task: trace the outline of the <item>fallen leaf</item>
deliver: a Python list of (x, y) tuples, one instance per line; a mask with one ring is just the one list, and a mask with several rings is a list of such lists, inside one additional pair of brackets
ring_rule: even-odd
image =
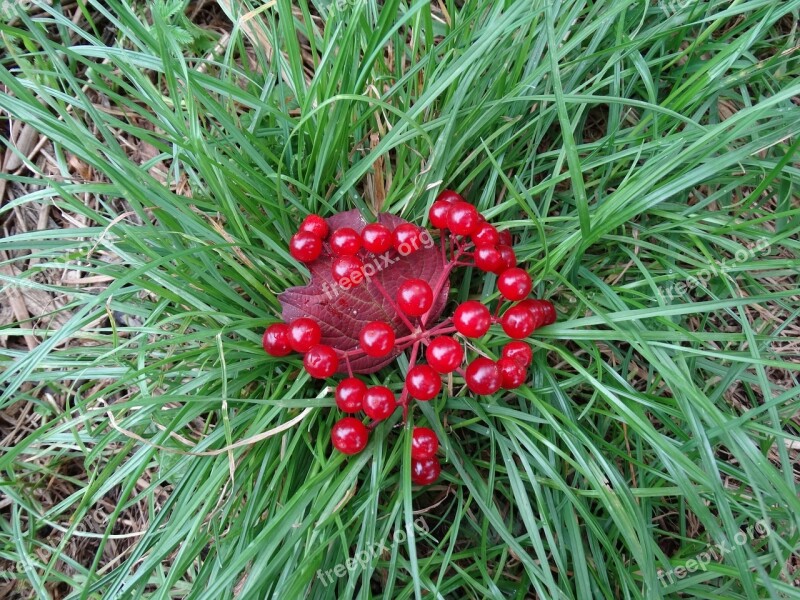
[[(333, 259), (324, 255), (309, 265), (312, 280), (305, 286), (291, 288), (279, 295), (284, 321), (288, 323), (299, 317), (310, 317), (320, 324), (322, 331), (322, 342), (344, 352), (358, 346), (358, 336), (364, 325), (372, 321), (389, 322), (398, 338), (411, 333), (390, 302), (381, 294), (380, 285), (393, 300), (400, 285), (408, 279), (417, 278), (428, 282), (433, 290), (446, 270), (439, 247), (430, 243), (428, 248), (424, 247), (404, 257), (392, 249), (381, 257), (359, 253), (366, 265), (371, 261), (376, 267), (377, 273), (369, 280), (347, 290), (340, 287), (331, 273)], [(395, 352), (383, 358), (361, 357), (350, 361), (353, 372), (365, 374), (375, 372), (392, 362), (399, 353)], [(359, 233), (367, 223), (357, 209), (332, 216), (327, 221), (331, 230), (348, 226)], [(446, 278), (427, 318), (428, 323), (434, 322), (441, 314), (446, 303), (449, 289), (449, 278)], [(393, 215), (382, 213), (377, 216), (379, 222), (393, 229), (407, 221)], [(338, 372), (347, 373), (347, 365), (343, 360)]]

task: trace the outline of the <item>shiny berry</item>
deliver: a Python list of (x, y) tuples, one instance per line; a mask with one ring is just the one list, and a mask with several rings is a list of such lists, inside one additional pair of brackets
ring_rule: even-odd
[(506, 246), (512, 246), (513, 242), (511, 232), (508, 230), (504, 230), (499, 233), (499, 243)]
[(542, 325), (549, 325), (555, 323), (557, 319), (557, 314), (554, 306), (551, 301), (540, 299), (533, 299), (532, 302), (536, 305), (543, 316), (543, 321)]
[(451, 372), (460, 366), (463, 360), (464, 354), (462, 346), (453, 337), (442, 336), (432, 339), (426, 350), (426, 359), (431, 368), (440, 373), (446, 374)]
[(506, 310), (500, 321), (502, 327), (505, 333), (510, 337), (515, 339), (519, 339), (527, 337), (534, 331), (536, 324), (530, 311), (523, 306), (515, 305)]
[(497, 365), (500, 370), (502, 380), (501, 387), (504, 389), (515, 389), (524, 383), (526, 375), (525, 368), (518, 362), (510, 358), (501, 358), (497, 361)]
[(481, 223), (471, 235), (471, 239), (476, 246), (482, 245), (489, 246), (496, 246), (499, 242), (499, 235), (495, 227), (488, 223)]
[(412, 459), (411, 472), (411, 478), (413, 483), (417, 485), (428, 485), (434, 483), (439, 477), (441, 470), (440, 463), (436, 457), (423, 460), (416, 460)]
[(489, 309), (478, 301), (471, 300), (464, 302), (457, 307), (454, 313), (453, 320), (456, 330), (463, 335), (470, 338), (477, 338), (483, 336), (488, 330), (491, 324), (491, 315)]
[(447, 226), (447, 216), (451, 206), (450, 203), (436, 200), (431, 207), (428, 214), (431, 224), (438, 229), (445, 229)]
[(292, 351), (289, 336), (290, 330), (289, 326), (283, 323), (274, 323), (265, 330), (262, 340), (262, 344), (265, 351), (272, 356), (279, 357), (285, 356)]
[(554, 305), (549, 300), (535, 299), (526, 299), (519, 303), (520, 305), (524, 305), (533, 315), (537, 323), (537, 328), (546, 325), (552, 324), (557, 320), (557, 316)]
[(465, 379), (467, 386), (473, 393), (481, 395), (488, 395), (494, 393), (499, 390), (502, 384), (502, 375), (498, 366), (495, 362), (485, 357), (478, 357), (468, 364), (465, 373)]
[(420, 238), (421, 233), (418, 227), (410, 223), (405, 223), (398, 226), (392, 233), (392, 245), (401, 255), (406, 256), (420, 249), (422, 245)]
[(448, 213), (447, 220), (447, 225), (451, 232), (457, 235), (466, 236), (474, 232), (480, 223), (479, 216), (477, 209), (467, 202), (460, 201), (452, 204)]
[(503, 271), (499, 276), (497, 282), (498, 289), (504, 298), (511, 301), (516, 301), (521, 300), (530, 294), (532, 287), (531, 277), (527, 272), (520, 268), (515, 267)]
[(439, 443), (438, 439), (434, 431), (426, 427), (414, 427), (412, 434), (411, 447), (411, 458), (417, 460), (426, 460), (434, 457), (438, 451)]
[(369, 356), (378, 358), (386, 356), (391, 353), (394, 347), (395, 337), (395, 332), (388, 323), (380, 321), (375, 321), (366, 324), (362, 329), (359, 336), (359, 344), (362, 350)]
[(397, 405), (395, 397), (391, 390), (383, 386), (374, 386), (367, 389), (363, 401), (363, 410), (369, 417), (376, 421), (384, 420), (393, 413)]
[(334, 230), (330, 235), (329, 242), (333, 254), (337, 256), (349, 256), (357, 254), (361, 247), (361, 237), (354, 229), (345, 227)]
[(341, 256), (334, 260), (332, 266), (332, 275), (335, 281), (339, 283), (342, 287), (346, 287), (343, 284), (347, 282), (346, 289), (363, 281), (363, 263), (361, 259), (356, 256)]
[(289, 243), (289, 250), (292, 257), (301, 262), (307, 263), (316, 260), (320, 255), (322, 251), (322, 239), (312, 233), (305, 231), (300, 231), (292, 236)]
[(430, 286), (426, 281), (419, 279), (408, 279), (399, 286), (397, 293), (397, 303), (400, 309), (406, 314), (413, 317), (417, 317), (426, 313), (431, 307), (433, 303), (433, 292)]
[(475, 266), (483, 271), (488, 272), (497, 273), (505, 270), (506, 266), (501, 254), (497, 248), (493, 246), (477, 246), (473, 254)]
[(422, 364), (413, 367), (407, 372), (405, 385), (408, 392), (411, 397), (421, 401), (428, 401), (436, 397), (441, 390), (442, 385), (440, 375), (432, 368), (428, 365)]
[(540, 300), (534, 299), (524, 299), (517, 304), (517, 305), (525, 308), (532, 315), (534, 322), (534, 329), (537, 329), (545, 324), (547, 317), (545, 313), (545, 309), (542, 305)]
[(507, 358), (515, 361), (526, 368), (532, 363), (532, 351), (529, 345), (520, 341), (511, 341), (504, 346), (501, 352), (502, 358)]
[(335, 350), (331, 347), (323, 344), (318, 344), (312, 348), (305, 354), (303, 362), (305, 370), (313, 377), (319, 379), (323, 379), (332, 376), (338, 368), (338, 357)]
[(326, 238), (329, 232), (329, 228), (326, 221), (320, 216), (315, 214), (310, 214), (304, 219), (298, 230), (310, 233), (318, 237), (322, 240)]
[(288, 339), (290, 346), (294, 351), (302, 353), (306, 352), (311, 348), (319, 343), (321, 338), (321, 328), (316, 322), (309, 318), (302, 317), (293, 321), (289, 324)]
[(388, 251), (392, 244), (392, 232), (388, 227), (380, 223), (370, 223), (364, 227), (361, 233), (362, 243), (365, 250), (374, 254), (380, 254)]
[(345, 417), (336, 422), (331, 430), (331, 438), (333, 446), (342, 453), (349, 455), (353, 455), (358, 453), (364, 449), (368, 441), (368, 431), (364, 424), (356, 418), (350, 417)]
[(445, 189), (437, 196), (436, 201), (444, 202), (450, 204), (457, 202), (465, 202), (464, 198), (458, 193), (453, 190)]
[(362, 410), (364, 396), (367, 390), (367, 385), (362, 381), (354, 377), (349, 377), (342, 380), (337, 386), (335, 392), (335, 400), (338, 408), (346, 413), (356, 413)]
[(501, 244), (497, 246), (497, 250), (499, 251), (503, 261), (504, 266), (508, 269), (516, 267), (517, 263), (516, 256), (514, 250), (510, 246)]

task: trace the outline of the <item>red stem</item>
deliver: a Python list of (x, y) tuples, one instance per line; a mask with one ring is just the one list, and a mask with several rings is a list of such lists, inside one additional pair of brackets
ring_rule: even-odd
[[(408, 396), (406, 387), (404, 387), (400, 397), (399, 402), (403, 408), (403, 422), (407, 422), (408, 410)], [(413, 345), (409, 361), (408, 373), (415, 365), (420, 345), (420, 341), (418, 339)]]
[(379, 282), (377, 278), (373, 278), (372, 282), (383, 296), (389, 303), (408, 329), (412, 332), (415, 330), (415, 326), (410, 322), (385, 289)]
[(347, 353), (345, 353), (344, 356), (346, 363), (349, 376), (349, 377), (353, 378), (353, 373), (349, 357)]
[(501, 299), (498, 299), (495, 311), (493, 318), (493, 322), (495, 323), (499, 320), (498, 319), (499, 314), (502, 303)]

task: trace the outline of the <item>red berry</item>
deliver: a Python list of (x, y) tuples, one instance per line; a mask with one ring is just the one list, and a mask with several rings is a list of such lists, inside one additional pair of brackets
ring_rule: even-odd
[(357, 232), (351, 228), (344, 227), (334, 230), (330, 236), (329, 243), (333, 254), (337, 256), (349, 256), (357, 254), (361, 247), (361, 238)]
[(289, 326), (283, 323), (274, 323), (265, 330), (262, 340), (262, 344), (265, 351), (272, 356), (279, 357), (285, 356), (292, 351), (290, 343), (289, 334), (290, 330)]
[(463, 201), (459, 201), (452, 204), (448, 213), (447, 220), (447, 225), (451, 232), (457, 235), (466, 236), (471, 234), (477, 228), (480, 223), (478, 212), (475, 207), (468, 203)]
[(520, 341), (511, 341), (504, 346), (501, 353), (501, 356), (515, 361), (526, 368), (532, 363), (532, 351), (529, 345)]
[(362, 410), (364, 396), (367, 390), (367, 385), (362, 381), (354, 377), (349, 377), (342, 380), (337, 386), (335, 392), (335, 400), (339, 409), (346, 413), (356, 413)]
[(517, 304), (523, 307), (532, 315), (534, 322), (534, 330), (544, 325), (546, 320), (545, 310), (538, 299), (524, 299)]
[(407, 372), (405, 385), (408, 392), (411, 397), (421, 401), (428, 401), (436, 397), (441, 390), (442, 385), (440, 375), (432, 368), (428, 365), (422, 364), (413, 367)]
[(551, 301), (540, 299), (533, 299), (532, 301), (539, 309), (544, 318), (542, 325), (549, 325), (555, 323), (557, 319), (557, 314), (554, 306)]
[(434, 339), (430, 342), (426, 350), (426, 358), (429, 365), (436, 371), (440, 373), (449, 373), (453, 371), (461, 365), (464, 355), (463, 347), (452, 337), (442, 336)]
[(332, 266), (332, 275), (335, 281), (342, 287), (348, 288), (354, 285), (358, 285), (363, 279), (363, 263), (361, 259), (356, 256), (341, 256), (334, 260)]
[(288, 341), (292, 349), (297, 352), (304, 353), (320, 342), (321, 336), (321, 328), (316, 322), (309, 318), (302, 317), (293, 321), (289, 324)]
[(513, 242), (511, 232), (508, 230), (504, 230), (499, 233), (499, 243), (503, 245), (509, 246), (509, 247), (513, 245)]
[(447, 226), (447, 215), (451, 206), (448, 202), (436, 200), (431, 207), (428, 214), (431, 224), (438, 229), (445, 229)]
[(534, 331), (536, 324), (533, 316), (527, 308), (523, 306), (515, 305), (506, 310), (501, 319), (500, 323), (505, 333), (512, 338), (519, 339), (527, 337)]
[(557, 316), (554, 305), (549, 300), (535, 299), (527, 299), (519, 303), (520, 305), (524, 305), (533, 315), (537, 323), (536, 327), (553, 324), (556, 320)]
[(489, 309), (478, 301), (471, 300), (464, 302), (457, 307), (454, 313), (453, 320), (457, 331), (463, 335), (470, 338), (477, 338), (483, 336), (488, 330), (491, 324), (491, 315)]
[(320, 255), (322, 251), (322, 242), (321, 238), (307, 231), (300, 231), (292, 236), (289, 243), (289, 250), (292, 257), (301, 262), (307, 263), (316, 260)]
[(345, 417), (336, 422), (331, 430), (331, 437), (333, 446), (342, 453), (349, 455), (353, 455), (358, 453), (364, 449), (368, 440), (368, 431), (364, 424), (356, 418), (350, 417)]
[(471, 239), (476, 246), (484, 245), (485, 246), (496, 246), (499, 242), (499, 235), (495, 227), (488, 223), (481, 223), (471, 235)]
[(420, 230), (416, 225), (409, 223), (405, 223), (398, 226), (392, 233), (392, 245), (401, 255), (406, 256), (420, 249), (422, 245), (420, 238)]
[(503, 389), (515, 389), (524, 383), (526, 374), (525, 369), (520, 363), (510, 358), (501, 358), (496, 362), (501, 373), (502, 383), (501, 385)]
[(374, 254), (380, 254), (386, 252), (392, 245), (392, 232), (388, 227), (380, 223), (370, 223), (363, 228), (361, 235), (363, 247), (368, 251)]
[(475, 266), (483, 271), (495, 273), (500, 272), (506, 268), (501, 254), (495, 246), (477, 246), (473, 254)]
[(360, 333), (359, 340), (361, 349), (368, 355), (377, 358), (387, 356), (394, 349), (395, 336), (395, 332), (387, 322), (375, 321), (366, 324), (362, 329)]
[(392, 391), (383, 386), (374, 386), (369, 388), (365, 394), (363, 402), (363, 410), (369, 417), (376, 421), (384, 420), (393, 413), (397, 405), (395, 397)]
[(303, 362), (305, 370), (314, 378), (323, 379), (332, 376), (336, 371), (338, 367), (338, 357), (335, 350), (331, 347), (323, 344), (318, 344), (312, 348), (305, 354)]
[(517, 264), (516, 256), (514, 250), (510, 246), (501, 244), (497, 246), (498, 251), (499, 251), (503, 261), (503, 263), (507, 269), (515, 268)]
[(329, 228), (326, 222), (321, 216), (315, 214), (311, 214), (306, 217), (299, 227), (299, 231), (311, 233), (323, 240), (328, 236)]
[(426, 313), (431, 307), (433, 303), (433, 292), (430, 286), (426, 281), (419, 279), (408, 279), (399, 286), (397, 293), (397, 303), (400, 309), (406, 314), (410, 316), (417, 317)]
[(468, 388), (474, 393), (481, 395), (488, 395), (494, 393), (500, 389), (502, 382), (502, 375), (498, 366), (495, 362), (485, 357), (478, 357), (468, 364), (465, 373), (465, 380)]
[(530, 275), (522, 269), (516, 267), (503, 271), (498, 278), (497, 285), (499, 290), (503, 297), (511, 301), (519, 301), (526, 297), (530, 294), (532, 287), (532, 283)]
[(454, 191), (449, 189), (445, 189), (437, 196), (436, 201), (444, 202), (450, 204), (457, 202), (464, 202), (465, 200), (461, 195)]
[(425, 460), (416, 460), (412, 459), (411, 474), (412, 482), (417, 485), (428, 485), (434, 483), (438, 478), (441, 471), (441, 467), (437, 458), (433, 457)]
[(429, 428), (423, 427), (414, 427), (412, 434), (411, 447), (411, 458), (417, 460), (426, 460), (434, 457), (438, 450), (439, 444), (438, 439), (434, 431)]

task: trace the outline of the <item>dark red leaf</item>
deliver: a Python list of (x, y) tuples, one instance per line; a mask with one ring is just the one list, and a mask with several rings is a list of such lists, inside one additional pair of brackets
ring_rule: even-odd
[[(332, 279), (332, 258), (325, 255), (309, 265), (311, 279), (307, 286), (289, 288), (279, 296), (284, 321), (288, 322), (303, 316), (315, 319), (322, 328), (322, 342), (343, 351), (357, 347), (359, 333), (365, 324), (372, 321), (385, 321), (391, 325), (398, 338), (407, 335), (409, 331), (388, 301), (383, 296), (373, 281), (365, 281), (345, 291)], [(378, 273), (373, 276), (394, 300), (399, 286), (410, 277), (426, 280), (434, 290), (445, 268), (440, 248), (435, 244), (430, 248), (423, 247), (408, 256), (402, 256), (393, 250), (386, 253), (385, 258), (359, 253), (366, 264), (377, 258)], [(375, 372), (393, 361), (399, 353), (395, 352), (381, 359), (363, 356), (350, 361), (354, 372), (363, 374)], [(357, 209), (332, 216), (327, 221), (332, 231), (341, 227), (350, 227), (360, 233), (366, 222)], [(428, 324), (433, 324), (443, 311), (449, 291), (449, 280), (446, 280), (426, 320)], [(377, 219), (392, 230), (407, 221), (382, 212)], [(339, 373), (347, 372), (346, 363), (341, 361)], [(387, 267), (386, 260), (392, 261)]]

